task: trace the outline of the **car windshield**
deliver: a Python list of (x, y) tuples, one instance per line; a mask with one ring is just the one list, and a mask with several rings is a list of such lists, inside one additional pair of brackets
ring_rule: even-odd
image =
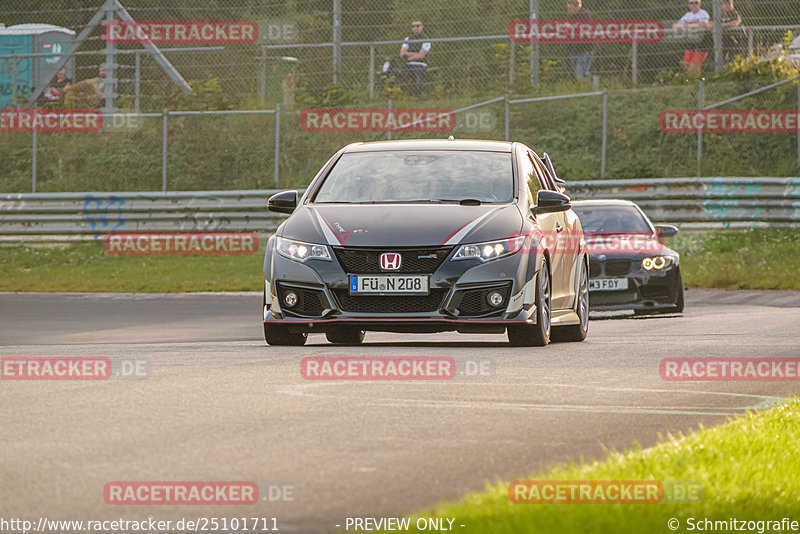
[(653, 231), (648, 222), (636, 208), (621, 206), (589, 206), (573, 205), (574, 211), (578, 214), (584, 231), (592, 233), (648, 234), (652, 235)]
[(511, 153), (452, 150), (448, 151), (385, 151), (346, 153), (340, 158), (324, 181), (313, 201), (319, 203), (385, 203), (408, 202), (444, 202), (479, 201), (483, 203), (506, 203), (514, 199), (514, 188)]

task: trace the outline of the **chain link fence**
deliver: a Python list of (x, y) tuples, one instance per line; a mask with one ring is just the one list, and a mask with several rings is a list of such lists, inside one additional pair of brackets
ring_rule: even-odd
[[(569, 17), (567, 0), (413, 1), (222, 0), (207, 3), (179, 0), (167, 6), (153, 0), (119, 0), (136, 21), (252, 21), (259, 29), (255, 42), (167, 42), (156, 45), (174, 69), (194, 90), (185, 95), (158, 60), (139, 44), (114, 43), (111, 56), (101, 23), (89, 33), (67, 66), (71, 83), (97, 78), (100, 69), (113, 57), (116, 111), (144, 113), (133, 126), (90, 133), (46, 133), (0, 132), (0, 192), (31, 191), (31, 165), (39, 190), (160, 190), (164, 181), (167, 189), (251, 189), (272, 187), (277, 164), (281, 186), (304, 186), (332, 153), (348, 142), (387, 139), (387, 132), (310, 131), (303, 125), (303, 110), (311, 108), (418, 109), (460, 109), (491, 100), (489, 104), (454, 114), (454, 128), (437, 132), (393, 131), (391, 138), (454, 136), (519, 140), (552, 155), (560, 174), (569, 179), (714, 175), (798, 175), (797, 132), (753, 133), (732, 132), (680, 133), (664, 131), (658, 120), (665, 109), (691, 110), (744, 94), (776, 81), (797, 77), (800, 51), (789, 47), (800, 31), (800, 14), (794, 0), (733, 0), (741, 22), (721, 0), (701, 2), (712, 21), (732, 20), (732, 27), (672, 28), (693, 7), (684, 1), (629, 3), (621, 0), (583, 0), (582, 7), (594, 21), (655, 21), (665, 30), (656, 42), (570, 43), (563, 39), (513, 40), (513, 21), (560, 21)], [(52, 24), (80, 34), (103, 6), (102, 0), (40, 1), (29, 5), (0, 0), (0, 73), (0, 101), (3, 108), (51, 106), (94, 107), (100, 104), (73, 99), (62, 103), (27, 99), (36, 84), (24, 77), (66, 50), (28, 44), (8, 30), (23, 24)], [(402, 69), (401, 44), (414, 32), (413, 21), (422, 21), (422, 40), (431, 43), (422, 93), (417, 95), (413, 78)], [(729, 109), (797, 109), (797, 85), (792, 83), (731, 103)], [(270, 110), (281, 104), (279, 132), (273, 115), (170, 116), (164, 129), (163, 110)], [(555, 95), (600, 93), (607, 88), (605, 132), (602, 96), (511, 104), (508, 123), (503, 99), (520, 100)], [(593, 52), (584, 76), (577, 78), (572, 57), (589, 49)], [(698, 70), (686, 69), (686, 50), (707, 54)]]

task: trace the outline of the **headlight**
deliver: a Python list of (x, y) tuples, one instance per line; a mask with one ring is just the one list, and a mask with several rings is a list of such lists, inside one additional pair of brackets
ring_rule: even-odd
[(316, 259), (328, 261), (332, 260), (330, 252), (327, 245), (313, 244), (290, 240), (280, 237), (276, 237), (276, 249), (279, 254), (295, 261), (304, 262), (308, 259)]
[(487, 242), (474, 244), (462, 245), (458, 250), (452, 259), (452, 261), (470, 259), (477, 259), (483, 262), (495, 259), (513, 254), (519, 251), (525, 240), (525, 236), (519, 236), (499, 241)]
[(642, 267), (646, 270), (650, 271), (657, 270), (662, 270), (671, 266), (674, 262), (673, 258), (668, 256), (659, 256), (655, 257), (647, 257), (642, 260)]

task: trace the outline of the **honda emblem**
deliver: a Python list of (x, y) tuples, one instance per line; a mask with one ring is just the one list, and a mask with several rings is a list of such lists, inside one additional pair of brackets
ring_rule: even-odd
[(380, 265), (382, 270), (391, 271), (396, 271), (400, 269), (402, 260), (400, 254), (396, 253), (385, 253), (380, 255)]

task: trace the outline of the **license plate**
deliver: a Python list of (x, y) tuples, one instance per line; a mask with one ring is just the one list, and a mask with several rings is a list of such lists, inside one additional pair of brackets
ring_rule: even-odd
[(620, 291), (628, 289), (628, 278), (619, 278), (617, 279), (590, 279), (589, 291)]
[(429, 283), (428, 276), (411, 275), (409, 276), (364, 275), (350, 275), (350, 286), (349, 290), (350, 294), (415, 294), (420, 295), (429, 293)]

